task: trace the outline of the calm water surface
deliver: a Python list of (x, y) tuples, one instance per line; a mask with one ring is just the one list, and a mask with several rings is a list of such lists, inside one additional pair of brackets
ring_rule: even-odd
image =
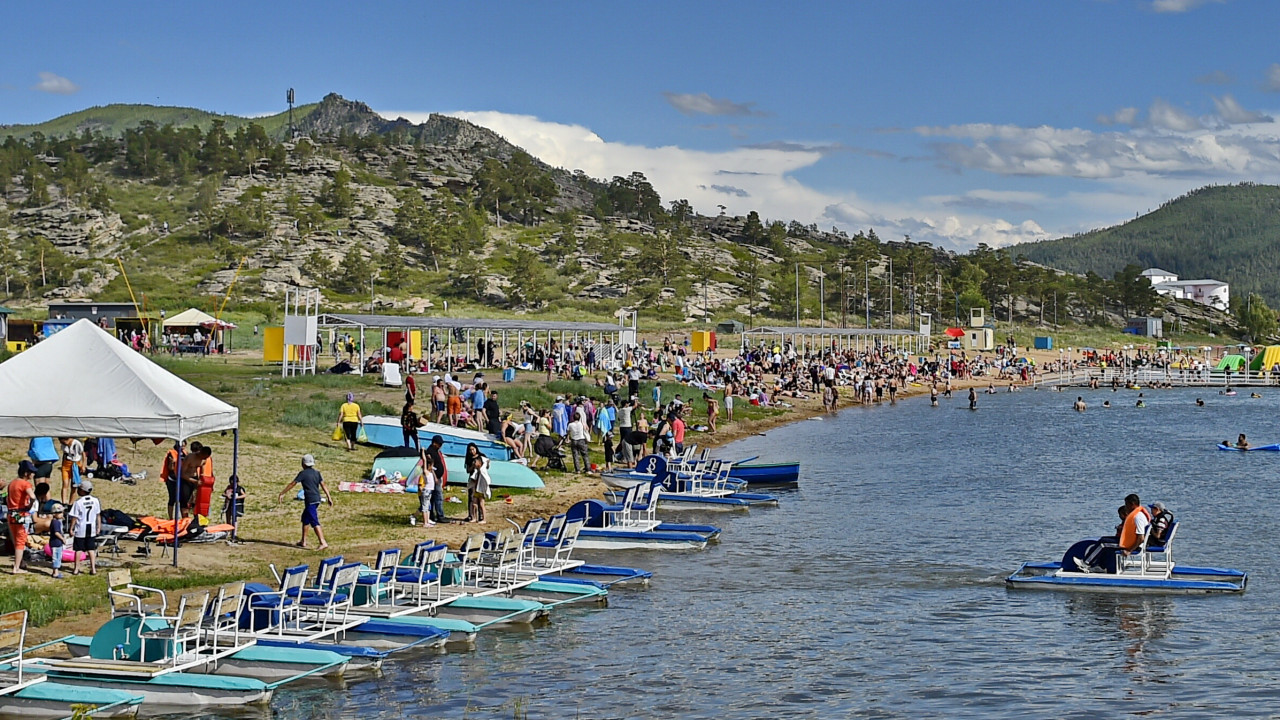
[[(1256, 443), (1280, 442), (1280, 391), (1265, 391), (1263, 400), (1198, 391), (1146, 392), (1148, 408), (1134, 409), (1136, 391), (1086, 393), (1088, 413), (1069, 410), (1077, 391), (982, 395), (978, 412), (968, 412), (961, 394), (935, 409), (919, 398), (880, 408), (848, 408), (836, 418), (801, 422), (731, 445), (722, 456), (802, 460), (802, 488), (782, 493), (782, 507), (743, 514), (683, 514), (692, 521), (715, 522), (725, 528), (720, 544), (699, 553), (583, 553), (590, 560), (649, 568), (656, 576), (648, 589), (614, 590), (608, 608), (557, 611), (545, 627), (481, 635), (475, 652), (421, 655), (387, 664), (382, 677), (280, 691), (268, 715), (283, 718), (512, 718), (519, 707), (529, 718), (725, 718), (1114, 717), (1144, 715), (1181, 718), (1274, 717), (1280, 712), (1277, 553), (1271, 549), (1280, 521), (1274, 489), (1280, 453), (1224, 453), (1213, 442), (1244, 432)], [(1006, 590), (1002, 579), (1026, 559), (1057, 559), (1073, 539), (1107, 533), (1116, 523), (1115, 509), (1129, 491), (1164, 501), (1181, 521), (1176, 558), (1186, 564), (1235, 566), (1251, 572), (1249, 592), (1239, 597), (1136, 597)]]

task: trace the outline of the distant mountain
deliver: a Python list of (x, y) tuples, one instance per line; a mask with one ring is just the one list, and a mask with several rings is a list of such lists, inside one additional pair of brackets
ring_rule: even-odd
[[(11, 135), (20, 139), (28, 139), (38, 132), (47, 137), (79, 136), (86, 130), (114, 137), (120, 136), (127, 130), (140, 126), (143, 121), (150, 121), (159, 126), (170, 125), (177, 127), (194, 126), (206, 130), (217, 120), (221, 119), (232, 132), (242, 126), (255, 122), (274, 137), (287, 134), (288, 112), (253, 118), (219, 114), (193, 108), (136, 104), (111, 104), (70, 113), (39, 124), (21, 125), (0, 125), (0, 137)], [(318, 108), (317, 103), (295, 107), (295, 120), (305, 118)]]
[(1169, 202), (1153, 212), (1117, 226), (1055, 240), (1023, 244), (1011, 247), (1010, 251), (1038, 263), (1080, 273), (1091, 271), (1108, 278), (1128, 264), (1162, 268), (1187, 279), (1211, 278), (1232, 284), (1232, 298), (1243, 298), (1250, 292), (1260, 293), (1272, 307), (1280, 307), (1280, 186), (1242, 184), (1201, 188)]

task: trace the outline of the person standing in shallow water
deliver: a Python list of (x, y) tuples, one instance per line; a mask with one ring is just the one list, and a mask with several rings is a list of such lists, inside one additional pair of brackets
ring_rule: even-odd
[(971, 410), (977, 410), (977, 394), (975, 388), (971, 387), (968, 394), (969, 408)]

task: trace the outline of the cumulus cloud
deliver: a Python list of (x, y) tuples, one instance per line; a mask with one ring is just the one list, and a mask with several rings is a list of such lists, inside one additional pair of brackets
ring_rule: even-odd
[(79, 91), (80, 87), (69, 79), (51, 72), (43, 71), (38, 73), (39, 81), (32, 89), (43, 92), (55, 94), (70, 95)]
[(1229, 85), (1234, 82), (1233, 78), (1225, 72), (1220, 70), (1216, 70), (1194, 78), (1197, 83), (1208, 85)]
[(1094, 132), (1077, 128), (1029, 127), (981, 124), (918, 128), (915, 133), (928, 138), (949, 138), (931, 143), (935, 161), (957, 169), (976, 169), (1001, 175), (1067, 177), (1090, 179), (1114, 179), (1133, 176), (1197, 178), (1206, 181), (1244, 177), (1262, 181), (1280, 181), (1280, 136), (1271, 124), (1260, 122), (1178, 132), (1152, 126), (1125, 131)]
[(1217, 114), (1223, 121), (1229, 124), (1267, 123), (1273, 122), (1273, 118), (1265, 114), (1244, 109), (1229, 93), (1220, 98), (1215, 97), (1213, 100)]
[(693, 94), (664, 92), (663, 95), (669, 104), (683, 114), (691, 116), (696, 115), (737, 116), (763, 116), (767, 114), (754, 108), (755, 103), (751, 102), (741, 103), (722, 98), (714, 98), (705, 92)]
[(1194, 117), (1174, 107), (1164, 100), (1157, 98), (1152, 104), (1148, 111), (1148, 123), (1153, 127), (1181, 132), (1185, 132), (1198, 129), (1202, 127), (1201, 123)]
[(1273, 92), (1280, 92), (1280, 63), (1274, 63), (1268, 68), (1264, 85), (1264, 89)]
[[(1026, 218), (1038, 195), (1003, 191), (977, 191), (968, 194), (969, 204), (946, 205), (945, 198), (908, 199), (900, 203), (868, 202), (852, 190), (820, 191), (797, 180), (794, 174), (823, 160), (823, 153), (813, 148), (739, 147), (721, 151), (704, 151), (673, 146), (653, 147), (605, 140), (584, 126), (548, 122), (532, 116), (492, 112), (447, 113), (487, 127), (551, 165), (571, 169), (579, 169), (596, 178), (606, 179), (640, 170), (666, 200), (687, 198), (697, 210), (712, 215), (721, 204), (729, 214), (741, 216), (754, 209), (766, 220), (795, 220), (827, 227), (834, 225), (850, 232), (874, 228), (881, 237), (890, 238), (910, 234), (913, 239), (957, 250), (966, 250), (980, 242), (1001, 245), (1050, 237), (1036, 220)], [(425, 112), (382, 112), (385, 117), (403, 116), (413, 122), (424, 122), (430, 114)], [(1016, 136), (1016, 132), (988, 125), (986, 130), (972, 130), (974, 136), (992, 133)], [(1017, 214), (1015, 218), (992, 217), (996, 214)]]
[(1224, 0), (1153, 0), (1151, 4), (1151, 9), (1158, 13), (1181, 13), (1186, 12), (1210, 3), (1220, 3)]
[(1138, 109), (1134, 107), (1127, 107), (1117, 110), (1113, 115), (1098, 115), (1097, 120), (1100, 124), (1107, 125), (1135, 125), (1137, 121), (1139, 113)]

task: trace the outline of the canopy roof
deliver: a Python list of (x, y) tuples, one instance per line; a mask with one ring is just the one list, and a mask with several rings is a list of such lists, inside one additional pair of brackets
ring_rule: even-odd
[(200, 434), (238, 428), (238, 409), (197, 388), (142, 356), (85, 318), (0, 365), (0, 437), (83, 436), (127, 438), (136, 437), (186, 439)]
[(219, 320), (208, 314), (195, 308), (191, 308), (168, 319), (163, 323), (163, 327), (200, 327), (225, 329), (237, 327), (234, 324)]

